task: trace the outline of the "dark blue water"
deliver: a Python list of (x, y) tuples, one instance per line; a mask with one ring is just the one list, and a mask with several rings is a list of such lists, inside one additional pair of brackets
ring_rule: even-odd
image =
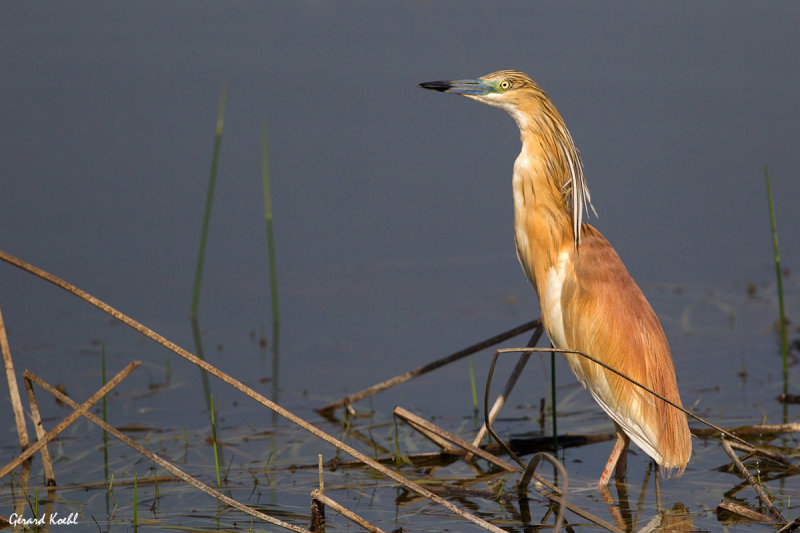
[[(227, 107), (199, 315), (208, 360), (267, 394), (276, 378), (286, 405), (312, 417), (312, 408), (538, 316), (536, 299), (517, 263), (512, 240), (511, 166), (520, 146), (515, 124), (499, 110), (418, 89), (417, 82), (477, 76), (506, 67), (525, 71), (544, 87), (563, 115), (580, 150), (598, 218), (589, 218), (612, 242), (660, 315), (671, 343), (684, 400), (732, 423), (781, 418), (773, 399), (782, 386), (774, 331), (778, 310), (763, 165), (770, 167), (790, 318), (800, 313), (800, 210), (797, 91), (800, 11), (795, 4), (598, 4), (330, 3), (4, 4), (0, 7), (0, 180), (0, 248), (70, 281), (193, 351), (188, 315), (220, 90), (227, 86)], [(83, 401), (99, 384), (102, 342), (113, 374), (133, 357), (146, 362), (131, 380), (133, 390), (166, 380), (168, 357), (173, 379), (167, 410), (162, 401), (116, 408), (120, 423), (205, 426), (202, 389), (196, 370), (74, 298), (9, 266), (0, 266), (0, 300), (18, 373), (28, 367)], [(396, 402), (439, 415), (462, 416), (471, 409), (465, 362), (375, 399), (372, 406), (386, 414)], [(267, 120), (280, 301), (280, 373), (274, 376), (273, 353), (258, 346), (260, 337), (273, 341), (261, 177), (261, 127)], [(546, 394), (548, 366), (537, 362), (517, 403), (535, 405)], [(214, 383), (215, 396), (236, 423), (238, 394)], [(14, 442), (10, 409), (0, 409), (3, 440)], [(567, 391), (575, 384), (562, 361), (557, 376)], [(590, 409), (597, 430), (611, 431), (607, 418)], [(480, 388), (488, 361), (475, 358)], [(712, 455), (697, 476), (725, 459)], [(586, 418), (577, 416), (573, 431), (585, 431)], [(3, 463), (13, 456), (13, 446), (4, 449)]]

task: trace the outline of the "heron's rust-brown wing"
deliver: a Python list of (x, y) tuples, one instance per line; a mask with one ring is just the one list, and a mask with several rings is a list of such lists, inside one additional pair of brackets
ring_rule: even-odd
[[(565, 337), (569, 348), (589, 354), (675, 403), (681, 405), (673, 363), (666, 337), (652, 308), (611, 245), (594, 227), (584, 223), (581, 247), (572, 252), (571, 270), (566, 273), (562, 291), (562, 308)], [(634, 442), (665, 468), (683, 470), (691, 453), (691, 443), (686, 416), (678, 410), (621, 377), (578, 355), (567, 356), (572, 369), (608, 414), (621, 426)]]

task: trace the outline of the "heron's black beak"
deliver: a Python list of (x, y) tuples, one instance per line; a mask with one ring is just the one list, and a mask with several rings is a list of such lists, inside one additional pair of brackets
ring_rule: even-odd
[(463, 80), (450, 80), (426, 82), (418, 84), (418, 87), (441, 92), (471, 96), (481, 96), (487, 94), (489, 87), (484, 80), (470, 79)]

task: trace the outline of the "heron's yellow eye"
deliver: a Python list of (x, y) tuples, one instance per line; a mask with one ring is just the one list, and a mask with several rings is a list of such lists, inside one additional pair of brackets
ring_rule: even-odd
[(497, 86), (502, 90), (508, 90), (511, 86), (511, 82), (508, 80), (504, 80)]

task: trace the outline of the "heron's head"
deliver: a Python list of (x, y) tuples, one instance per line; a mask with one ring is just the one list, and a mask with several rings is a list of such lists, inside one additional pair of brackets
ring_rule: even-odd
[(428, 82), (417, 84), (422, 88), (448, 93), (462, 95), (468, 98), (496, 107), (504, 109), (517, 118), (520, 112), (532, 112), (531, 107), (547, 99), (541, 88), (528, 76), (520, 71), (512, 70), (502, 70), (474, 79), (450, 80)]
[(537, 146), (537, 150), (546, 149), (542, 155), (555, 189), (560, 194), (571, 197), (575, 246), (579, 244), (583, 212), (586, 205), (591, 207), (590, 195), (584, 178), (582, 166), (578, 152), (562, 118), (552, 102), (538, 85), (527, 74), (514, 70), (502, 70), (474, 79), (469, 79), (425, 82), (417, 85), (422, 88), (460, 95), (505, 110), (516, 120), (525, 152), (525, 145)]

